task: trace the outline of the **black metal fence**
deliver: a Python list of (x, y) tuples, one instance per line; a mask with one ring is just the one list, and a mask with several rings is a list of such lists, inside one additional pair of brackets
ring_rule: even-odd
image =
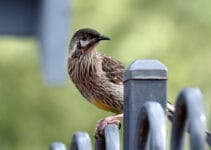
[[(167, 150), (166, 124), (167, 84), (168, 75), (167, 68), (163, 64), (156, 60), (137, 60), (128, 67), (125, 73), (124, 84), (124, 140), (123, 144), (125, 150), (149, 149), (152, 150)], [(202, 94), (198, 88), (188, 87), (181, 91), (177, 99), (175, 107), (175, 112), (172, 119), (172, 128), (170, 149), (175, 150), (180, 150), (184, 149), (184, 136), (187, 130), (188, 134), (189, 132), (190, 146), (191, 150), (204, 150), (206, 146), (211, 148), (211, 134), (206, 129), (206, 118), (204, 110)], [(117, 126), (111, 124), (106, 127), (104, 139), (97, 139), (95, 145), (95, 150), (120, 150), (119, 130)], [(73, 135), (70, 150), (92, 150), (90, 136), (84, 132), (77, 132)], [(60, 143), (52, 143), (50, 147), (51, 150), (65, 150), (66, 148), (64, 144)]]

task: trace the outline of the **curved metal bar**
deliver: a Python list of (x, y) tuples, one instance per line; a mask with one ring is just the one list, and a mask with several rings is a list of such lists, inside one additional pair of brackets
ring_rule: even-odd
[(65, 144), (64, 144), (60, 142), (55, 142), (51, 144), (49, 149), (52, 150), (66, 150), (66, 148)]
[(211, 146), (211, 132), (207, 131), (206, 132), (206, 140), (208, 145)]
[(103, 138), (98, 138), (100, 139), (96, 139), (95, 144), (95, 150), (105, 150), (105, 139)]
[(190, 139), (191, 149), (194, 150), (201, 150), (205, 149), (206, 139), (205, 141), (206, 136), (205, 131), (206, 127), (205, 122), (206, 119), (202, 102), (203, 101), (201, 91), (197, 88), (187, 88), (183, 90), (182, 90), (179, 95), (176, 104), (176, 108), (175, 113), (173, 119), (173, 124), (171, 138), (171, 149), (174, 150), (181, 150), (183, 149), (183, 145), (185, 129), (185, 126), (187, 123), (190, 134)]
[[(137, 149), (148, 149), (148, 145), (150, 148), (150, 150), (166, 150), (166, 132), (165, 115), (163, 110), (160, 104), (156, 102), (154, 102), (150, 101), (152, 102), (147, 102), (145, 103), (140, 111), (138, 120), (139, 119), (138, 123), (136, 127), (136, 135), (135, 139), (138, 141), (136, 142), (138, 145), (134, 147)], [(148, 137), (149, 135), (149, 139)], [(148, 144), (149, 142), (149, 146)]]
[(93, 149), (91, 147), (91, 142), (90, 138), (88, 134), (84, 132), (77, 132), (73, 135), (71, 143), (70, 150), (89, 150)]
[(117, 125), (115, 124), (109, 124), (105, 129), (105, 138), (106, 150), (120, 150), (119, 135), (119, 129)]
[(98, 139), (96, 140), (95, 149), (96, 150), (120, 150), (119, 135), (119, 129), (117, 125), (115, 124), (109, 124), (105, 129), (105, 134), (104, 138)]

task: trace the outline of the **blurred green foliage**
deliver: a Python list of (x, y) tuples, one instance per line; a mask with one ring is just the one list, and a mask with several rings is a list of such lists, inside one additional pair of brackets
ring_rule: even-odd
[[(72, 16), (71, 27), (72, 33), (80, 28), (87, 27), (95, 28), (102, 33), (112, 38), (112, 41), (101, 43), (98, 48), (100, 52), (108, 54), (120, 60), (127, 65), (136, 59), (149, 58), (159, 59), (169, 68), (168, 93), (169, 99), (174, 102), (179, 91), (186, 86), (195, 86), (199, 87), (204, 95), (207, 120), (211, 117), (211, 103), (209, 100), (211, 96), (211, 37), (211, 15), (210, 6), (211, 2), (208, 0), (201, 1), (197, 0), (178, 1), (168, 0), (155, 1), (149, 0), (114, 0), (100, 1), (92, 0), (86, 1), (80, 0), (76, 0), (71, 3), (72, 9)], [(95, 128), (95, 124), (97, 120), (111, 114), (100, 110), (91, 105), (82, 98), (67, 76), (67, 83), (63, 86), (47, 86), (42, 79), (40, 67), (39, 50), (35, 39), (7, 37), (1, 37), (0, 40), (0, 149), (5, 150), (15, 149), (16, 150), (27, 150), (48, 149), (49, 143), (56, 141), (62, 141), (69, 145), (70, 139), (73, 133), (79, 130), (88, 131), (91, 136)]]

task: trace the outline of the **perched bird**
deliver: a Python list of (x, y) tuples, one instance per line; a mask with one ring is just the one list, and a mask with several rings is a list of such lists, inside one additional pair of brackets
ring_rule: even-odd
[(99, 121), (97, 125), (95, 136), (98, 137), (103, 135), (103, 131), (106, 125), (112, 123), (119, 124), (119, 119), (123, 116), (122, 111), (123, 113), (123, 75), (125, 70), (125, 66), (119, 61), (109, 56), (107, 56), (96, 51), (96, 48), (100, 41), (106, 40), (110, 40), (110, 38), (103, 35), (93, 29), (85, 28), (86, 29), (81, 29), (76, 32), (73, 36), (70, 43), (69, 47), (68, 58), (68, 71), (70, 78), (82, 95), (84, 97), (91, 103), (101, 109), (108, 111), (114, 112), (115, 114)]

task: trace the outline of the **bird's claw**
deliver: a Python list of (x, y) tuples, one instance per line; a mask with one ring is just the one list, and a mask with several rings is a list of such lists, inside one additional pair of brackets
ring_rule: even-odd
[(111, 117), (107, 117), (98, 121), (96, 125), (95, 131), (94, 135), (95, 139), (104, 138), (104, 131), (107, 125), (112, 124), (117, 124), (115, 125), (119, 126), (119, 130), (121, 128), (121, 124), (119, 119), (118, 119), (113, 116), (109, 116)]

